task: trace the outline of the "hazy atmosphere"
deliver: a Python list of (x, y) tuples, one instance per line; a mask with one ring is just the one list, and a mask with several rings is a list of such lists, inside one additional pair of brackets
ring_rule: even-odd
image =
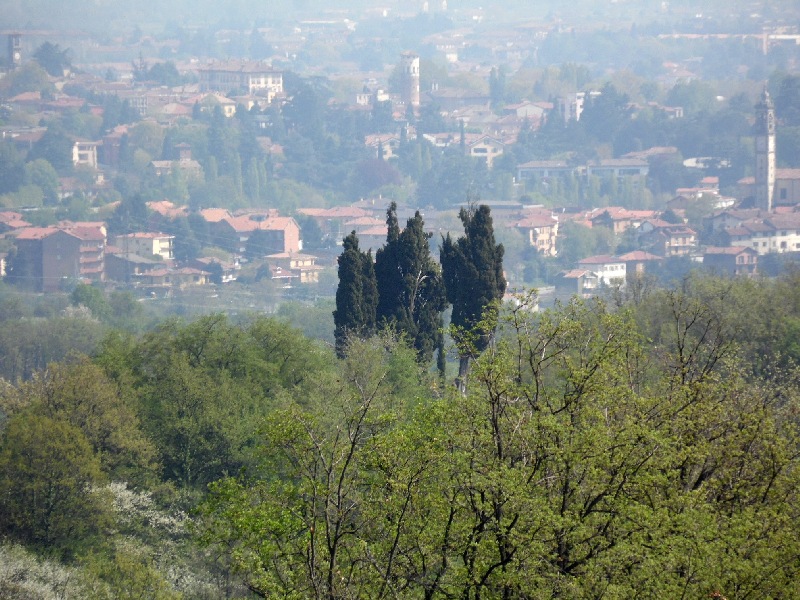
[(453, 599), (800, 598), (800, 0), (662, 0), (324, 2), (315, 0), (231, 1), (0, 0), (0, 599)]

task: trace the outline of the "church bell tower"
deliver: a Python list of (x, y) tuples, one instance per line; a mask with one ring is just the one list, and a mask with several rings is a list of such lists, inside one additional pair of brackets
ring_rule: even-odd
[(12, 33), (8, 35), (8, 64), (10, 69), (15, 69), (21, 66), (22, 60), (22, 53), (21, 34), (17, 33)]
[(773, 210), (773, 200), (775, 185), (775, 121), (774, 106), (769, 94), (765, 87), (760, 101), (756, 106), (755, 141), (755, 155), (756, 159), (755, 170), (755, 203), (757, 208), (769, 212)]

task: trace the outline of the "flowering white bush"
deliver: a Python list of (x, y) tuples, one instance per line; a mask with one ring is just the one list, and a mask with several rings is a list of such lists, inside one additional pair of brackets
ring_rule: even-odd
[(158, 508), (149, 492), (141, 492), (127, 488), (126, 482), (113, 482), (103, 488), (112, 494), (114, 508), (120, 525), (137, 529), (141, 527), (157, 529), (161, 533), (166, 533), (172, 535), (181, 535), (185, 533), (188, 520), (187, 515), (181, 511), (166, 512)]
[(64, 566), (56, 562), (40, 559), (20, 546), (3, 543), (0, 547), (0, 598), (7, 600), (61, 600), (90, 597), (89, 591), (84, 587), (78, 570)]

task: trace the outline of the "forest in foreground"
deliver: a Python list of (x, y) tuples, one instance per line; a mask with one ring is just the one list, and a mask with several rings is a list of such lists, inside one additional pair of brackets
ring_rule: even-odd
[(171, 319), (142, 334), (110, 329), (89, 355), (73, 354), (24, 380), (3, 383), (0, 392), (0, 596), (4, 598), (729, 598), (800, 598), (799, 399), (800, 272), (769, 280), (729, 280), (693, 275), (671, 288), (657, 289), (636, 282), (604, 299), (576, 300), (539, 312), (533, 291), (499, 308), (497, 332), (484, 351), (475, 354), (461, 390), (452, 384), (458, 356), (469, 350), (468, 335), (451, 354), (445, 378), (417, 362), (417, 351), (388, 333), (348, 341), (339, 353), (272, 318), (208, 316), (189, 322)]

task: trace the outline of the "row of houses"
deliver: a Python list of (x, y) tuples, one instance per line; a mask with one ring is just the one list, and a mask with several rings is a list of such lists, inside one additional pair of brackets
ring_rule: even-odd
[[(235, 214), (223, 209), (208, 209), (201, 214), (208, 222), (208, 235), (213, 244), (227, 250), (233, 258), (227, 262), (212, 258), (202, 258), (179, 265), (174, 258), (175, 236), (156, 232), (137, 232), (109, 237), (104, 222), (62, 222), (54, 226), (36, 227), (25, 221), (22, 214), (14, 212), (0, 213), (0, 231), (14, 243), (9, 276), (39, 291), (46, 292), (58, 291), (77, 282), (96, 283), (114, 281), (145, 290), (152, 291), (212, 283), (224, 283), (235, 280), (241, 261), (254, 258), (265, 259), (273, 272), (273, 279), (290, 280), (299, 283), (317, 282), (319, 268), (315, 263), (316, 257), (301, 253), (300, 228), (293, 218), (279, 216), (272, 211), (263, 211)], [(152, 213), (169, 214), (171, 218), (185, 213), (186, 208), (165, 201), (149, 204)]]
[[(616, 256), (600, 255), (588, 257), (578, 262), (576, 268), (560, 272), (556, 278), (556, 288), (568, 294), (575, 294), (585, 297), (596, 295), (600, 290), (624, 286), (629, 280), (657, 267), (665, 260), (665, 256), (659, 256), (643, 250), (637, 250)], [(700, 257), (705, 268), (720, 275), (750, 277), (757, 273), (758, 261), (758, 253), (751, 248), (742, 246), (716, 247), (710, 246), (705, 248)]]

